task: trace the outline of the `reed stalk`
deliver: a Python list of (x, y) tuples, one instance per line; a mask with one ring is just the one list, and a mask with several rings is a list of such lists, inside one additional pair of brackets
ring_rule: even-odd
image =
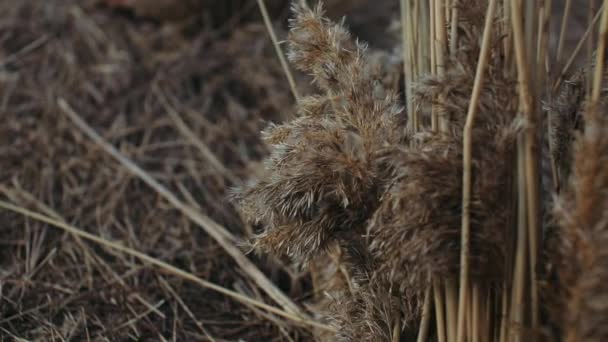
[(469, 300), (466, 295), (469, 287), (469, 259), (470, 237), (470, 210), (472, 191), (472, 131), (478, 109), (478, 103), (482, 89), (485, 69), (487, 65), (489, 57), (494, 16), (497, 4), (497, 0), (490, 0), (487, 11), (479, 59), (472, 93), (463, 135), (463, 188), (462, 211), (461, 255), (460, 263), (461, 267), (460, 278), (460, 288), (458, 310), (458, 328), (457, 341), (463, 342), (466, 334), (465, 327), (465, 314)]

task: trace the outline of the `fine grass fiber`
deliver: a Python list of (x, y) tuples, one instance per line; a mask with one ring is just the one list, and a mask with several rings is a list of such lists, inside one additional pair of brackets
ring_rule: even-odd
[(606, 111), (606, 49), (608, 42), (608, 5), (601, 0), (487, 0), (303, 1), (247, 0), (215, 1), (85, 0), (27, 1), (0, 3), (0, 315), (0, 341), (435, 341), (439, 342), (528, 341), (608, 341), (608, 253), (608, 115)]

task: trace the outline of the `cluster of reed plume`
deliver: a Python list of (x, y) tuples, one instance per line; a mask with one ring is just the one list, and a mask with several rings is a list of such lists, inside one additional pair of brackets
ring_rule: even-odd
[(322, 8), (295, 4), (289, 39), (288, 57), (296, 68), (312, 75), (321, 94), (298, 98), (296, 118), (267, 128), (262, 134), (272, 153), (265, 161), (266, 174), (238, 191), (234, 199), (248, 219), (262, 226), (254, 241), (255, 247), (313, 269), (317, 313), (336, 328), (337, 334), (318, 333), (319, 340), (360, 341), (529, 341), (549, 339), (576, 341), (608, 341), (608, 285), (608, 253), (601, 248), (608, 240), (608, 123), (602, 91), (608, 10), (605, 6), (594, 63), (571, 76), (563, 71), (552, 77), (563, 63), (549, 63), (548, 43), (551, 0), (403, 1), (402, 6), (405, 100), (402, 107), (399, 93), (382, 83), (382, 76), (367, 58), (365, 45), (351, 38), (343, 24), (335, 24), (324, 18)]

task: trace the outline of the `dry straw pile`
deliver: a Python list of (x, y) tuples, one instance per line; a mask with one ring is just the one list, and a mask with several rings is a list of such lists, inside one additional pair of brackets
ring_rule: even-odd
[[(374, 49), (352, 36), (345, 22), (331, 21), (321, 4), (295, 0), (290, 12), (277, 1), (180, 2), (193, 9), (173, 8), (181, 19), (195, 9), (206, 14), (157, 31), (153, 22), (101, 12), (94, 1), (31, 1), (0, 5), (0, 48), (0, 114), (0, 305), (0, 338), (29, 340), (298, 341), (608, 341), (608, 123), (605, 83), (608, 36), (608, 4), (567, 0), (402, 0), (369, 14), (370, 23), (389, 22), (391, 9), (401, 8), (397, 41), (388, 30)], [(290, 17), (285, 58), (271, 21), (282, 15)], [(348, 9), (370, 9), (368, 1), (328, 1), (330, 16)], [(134, 13), (145, 14), (152, 1), (110, 0), (116, 4), (135, 4)], [(583, 7), (583, 30), (569, 30), (577, 6)], [(352, 27), (373, 38), (360, 19)], [(246, 240), (257, 253), (245, 254)], [(272, 121), (260, 134), (262, 120)], [(301, 73), (292, 75), (289, 63)]]

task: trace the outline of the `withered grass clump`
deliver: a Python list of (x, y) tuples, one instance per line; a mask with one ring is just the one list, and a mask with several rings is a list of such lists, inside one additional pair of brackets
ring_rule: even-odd
[[(313, 263), (335, 246), (340, 247), (344, 255), (340, 263), (346, 266), (347, 277), (343, 285), (328, 292), (329, 300), (321, 313), (338, 327), (338, 340), (386, 341), (417, 326), (425, 290), (433, 276), (456, 277), (459, 269), (462, 186), (462, 131), (472, 89), (476, 59), (471, 56), (479, 53), (480, 23), (464, 17), (459, 54), (450, 62), (444, 76), (428, 76), (417, 87), (416, 95), (421, 113), (428, 116), (426, 109), (434, 106), (449, 123), (449, 131), (438, 132), (427, 129), (414, 133), (409, 132), (404, 111), (395, 93), (383, 86), (372, 70), (363, 44), (352, 39), (343, 25), (330, 23), (324, 16), (320, 6), (313, 10), (295, 6), (289, 39), (289, 58), (297, 68), (310, 74), (322, 94), (307, 97), (298, 102), (298, 117), (281, 125), (270, 125), (262, 134), (272, 153), (265, 161), (266, 174), (239, 191), (234, 198), (251, 221), (261, 224), (262, 228), (253, 244), (260, 249), (281, 256), (288, 256), (298, 264)], [(504, 78), (498, 63), (492, 66), (480, 102), (479, 124), (474, 128), (472, 225), (472, 261), (474, 278), (485, 284), (497, 284), (502, 278), (512, 184), (511, 178), (516, 126), (516, 94), (514, 81)]]

